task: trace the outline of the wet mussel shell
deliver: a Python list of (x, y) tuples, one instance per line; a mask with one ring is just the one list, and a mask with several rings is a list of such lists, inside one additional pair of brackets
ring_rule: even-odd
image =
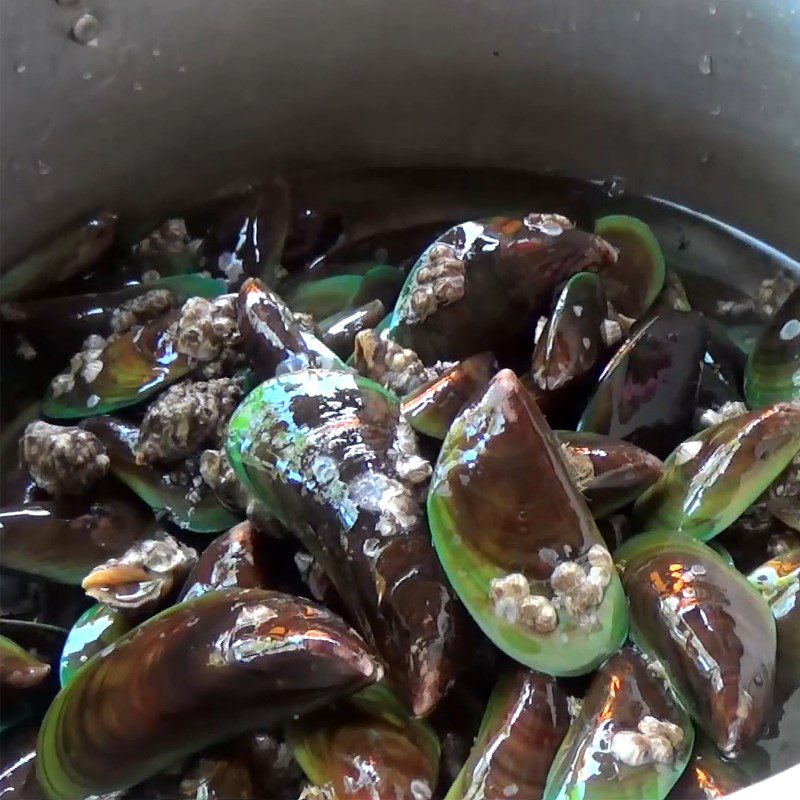
[[(646, 663), (636, 651), (628, 647), (611, 657), (595, 675), (581, 706), (555, 758), (549, 774), (543, 800), (567, 800), (577, 795), (586, 800), (663, 800), (686, 766), (692, 749), (694, 731), (688, 716), (675, 699), (665, 682), (651, 674)], [(660, 761), (647, 751), (648, 737), (639, 738), (652, 729), (645, 726), (654, 720), (672, 726), (667, 744), (660, 742), (663, 749)], [(626, 739), (633, 744), (625, 746)]]
[(707, 329), (703, 316), (696, 312), (666, 311), (643, 322), (620, 348), (605, 368), (580, 420), (577, 430), (599, 433), (628, 441), (664, 459), (674, 447), (691, 433), (707, 339)]
[(445, 800), (462, 800), (466, 798), (479, 798), (487, 800), (506, 800), (510, 797), (520, 800), (541, 800), (547, 775), (559, 746), (570, 725), (567, 696), (552, 677), (520, 668), (508, 672), (500, 678), (489, 700), (479, 731), (467, 760), (449, 791)]
[(570, 278), (562, 289), (533, 351), (531, 373), (533, 381), (540, 391), (547, 392), (581, 388), (593, 379), (600, 370), (606, 347), (602, 334), (602, 326), (607, 314), (606, 302), (600, 279), (594, 273), (580, 272)]
[(210, 594), (170, 608), (131, 631), (89, 661), (58, 695), (47, 713), (39, 733), (37, 775), (50, 800), (80, 800), (90, 794), (99, 794), (128, 788), (186, 756), (219, 741), (304, 713), (380, 679), (382, 670), (361, 641), (340, 619), (312, 603), (282, 594), (258, 590), (230, 590)]
[(555, 289), (575, 272), (596, 271), (616, 258), (616, 252), (600, 238), (575, 228), (569, 220), (558, 215), (533, 213), (521, 218), (496, 218), (461, 223), (447, 231), (425, 250), (410, 273), (398, 299), (389, 329), (391, 338), (418, 353), (425, 364), (432, 364), (439, 360), (457, 360), (487, 349), (499, 354), (509, 349), (529, 349), (528, 338), (537, 318), (547, 312)]
[(352, 373), (308, 369), (269, 380), (254, 390), (239, 407), (229, 422), (227, 450), (233, 468), (255, 497), (262, 501), (279, 522), (294, 533), (331, 578), (357, 627), (382, 653), (417, 715), (429, 714), (452, 678), (466, 623), (443, 575), (431, 545), (416, 481), (425, 480), (430, 469), (417, 454), (413, 431), (401, 416), (398, 398), (377, 384)]
[(745, 395), (750, 408), (759, 408), (781, 401), (800, 401), (800, 286), (789, 297), (763, 331), (749, 357), (745, 372)]
[(240, 521), (240, 517), (224, 506), (210, 490), (205, 490), (198, 502), (193, 497), (193, 485), (183, 485), (172, 480), (167, 470), (146, 464), (137, 463), (134, 450), (139, 437), (138, 428), (118, 418), (105, 416), (86, 420), (82, 426), (96, 435), (106, 448), (111, 461), (111, 472), (158, 514), (162, 514), (183, 529), (204, 533), (215, 533), (228, 529)]
[(428, 515), (436, 552), (456, 592), (484, 633), (506, 654), (529, 667), (553, 675), (575, 675), (589, 672), (622, 644), (627, 630), (624, 598), (617, 574), (611, 569), (597, 607), (574, 614), (565, 607), (558, 610), (558, 626), (545, 633), (517, 618), (516, 614), (499, 613), (492, 582), (520, 574), (530, 583), (531, 592), (553, 600), (549, 581), (558, 562), (585, 560), (593, 545), (601, 555), (607, 552), (589, 511), (562, 458), (559, 445), (533, 399), (512, 372), (504, 369), (493, 378), (485, 392), (462, 411), (448, 431), (435, 468), (428, 497)]
[(288, 724), (286, 734), (287, 742), (308, 779), (315, 785), (331, 789), (334, 797), (369, 798), (373, 800), (394, 800), (398, 798), (430, 797), (437, 783), (441, 747), (436, 735), (426, 722), (413, 718), (398, 697), (385, 685), (376, 684), (360, 692), (337, 707), (313, 714)]
[[(663, 475), (663, 464), (659, 459), (637, 446), (599, 434), (585, 432), (557, 431), (556, 436), (567, 454), (568, 462), (578, 464), (578, 484), (595, 519), (599, 519), (623, 508), (635, 500)], [(584, 477), (580, 470), (585, 470)]]
[(632, 520), (634, 528), (639, 531), (659, 530), (676, 532), (696, 539), (707, 540), (724, 530), (751, 506), (789, 464), (800, 448), (800, 404), (782, 403), (723, 421), (706, 429), (682, 442), (665, 461), (663, 476), (636, 501)]
[(75, 622), (68, 633), (59, 663), (59, 680), (62, 688), (73, 679), (80, 668), (94, 655), (117, 640), (131, 629), (131, 622), (123, 611), (98, 603), (86, 610)]
[(416, 431), (436, 439), (444, 439), (451, 424), (465, 404), (485, 388), (492, 376), (497, 370), (497, 363), (492, 353), (479, 353), (460, 362), (439, 377), (415, 390), (402, 398), (401, 407), (402, 412)]
[(172, 311), (138, 328), (133, 329), (107, 345), (98, 356), (99, 372), (95, 372), (92, 360), (70, 378), (72, 388), (62, 392), (59, 386), (68, 373), (62, 373), (51, 385), (42, 403), (42, 414), (53, 419), (70, 419), (95, 416), (140, 403), (175, 382), (185, 377), (193, 369), (189, 360), (174, 349), (174, 341), (169, 332), (170, 325), (177, 319), (177, 312)]
[(654, 302), (663, 288), (665, 280), (665, 259), (655, 235), (646, 223), (634, 217), (625, 215), (609, 215), (595, 221), (594, 233), (604, 239), (617, 249), (619, 254), (616, 262), (604, 265), (600, 275), (607, 297), (616, 310), (633, 319), (638, 319)]
[(702, 543), (680, 535), (659, 532), (643, 534), (623, 544), (616, 555), (629, 603), (632, 638), (645, 653), (662, 664), (683, 705), (726, 756), (734, 756), (759, 737), (772, 701), (776, 661), (776, 628), (768, 605), (745, 577), (730, 567), (721, 556)]

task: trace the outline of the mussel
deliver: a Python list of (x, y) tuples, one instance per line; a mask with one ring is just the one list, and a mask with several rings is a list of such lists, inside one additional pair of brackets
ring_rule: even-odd
[(491, 353), (479, 353), (461, 361), (438, 377), (416, 389), (403, 397), (401, 403), (401, 411), (416, 431), (437, 439), (444, 439), (451, 424), (466, 403), (485, 388), (497, 368), (496, 361)]
[(131, 622), (123, 611), (102, 603), (97, 603), (85, 611), (76, 621), (68, 633), (59, 663), (59, 679), (62, 688), (70, 682), (81, 667), (94, 655), (117, 640), (131, 629)]
[(677, 532), (697, 539), (708, 540), (726, 528), (757, 500), (800, 450), (800, 404), (780, 403), (715, 424), (682, 442), (665, 461), (663, 474), (635, 503), (633, 525), (637, 531), (660, 530)]
[(621, 645), (627, 630), (624, 596), (610, 556), (560, 452), (560, 447), (532, 397), (509, 369), (499, 372), (480, 396), (461, 411), (447, 433), (433, 474), (428, 499), (428, 514), (436, 552), (456, 592), (485, 634), (504, 652), (527, 666), (554, 675), (574, 675), (589, 672)]
[(56, 237), (42, 248), (35, 250), (5, 272), (0, 279), (0, 294), (5, 302), (11, 301), (34, 294), (42, 289), (64, 280), (97, 264), (109, 251), (114, 240), (117, 226), (117, 215), (108, 211), (101, 211)]
[(745, 373), (745, 393), (748, 404), (751, 408), (759, 408), (781, 401), (800, 401), (800, 286), (789, 297), (763, 331), (749, 357)]
[(453, 678), (458, 647), (464, 634), (458, 606), (445, 581), (429, 539), (418, 491), (430, 473), (430, 465), (418, 455), (413, 431), (401, 415), (398, 399), (375, 383), (352, 373), (308, 369), (266, 381), (247, 397), (229, 422), (228, 456), (237, 474), (284, 526), (293, 531), (331, 577), (352, 618), (388, 661), (396, 681), (402, 686), (416, 714), (429, 714)]
[(703, 736), (698, 736), (688, 765), (668, 796), (668, 800), (718, 800), (751, 784), (751, 779), (745, 771), (738, 767), (736, 762), (724, 758), (709, 740)]
[(631, 442), (661, 458), (665, 457), (677, 444), (691, 433), (704, 353), (706, 349), (707, 333), (704, 317), (696, 312), (666, 311), (644, 321), (607, 364), (580, 420), (577, 430), (600, 433)]
[(53, 501), (35, 502), (3, 508), (0, 512), (0, 565), (31, 575), (35, 575), (59, 582), (79, 585), (92, 569), (110, 557), (121, 557), (133, 544), (147, 537), (154, 527), (152, 517), (136, 504), (122, 497), (106, 494), (98, 497), (96, 503), (86, 498)]
[(694, 733), (689, 717), (673, 696), (666, 682), (650, 673), (647, 664), (637, 652), (628, 646), (610, 658), (596, 674), (556, 756), (548, 777), (543, 800), (569, 800), (577, 795), (586, 800), (612, 797), (621, 800), (663, 800), (686, 766), (692, 749)]
[(430, 798), (437, 782), (440, 753), (439, 740), (425, 721), (412, 718), (398, 697), (386, 685), (373, 685), (353, 696), (340, 707), (318, 713), (290, 723), (287, 727), (287, 742), (307, 777), (315, 785), (329, 792), (335, 800), (385, 800)]
[(287, 595), (259, 590), (227, 590), (178, 604), (139, 626), (91, 659), (59, 694), (47, 712), (38, 738), (37, 776), (49, 800), (81, 800), (87, 795), (126, 789), (181, 758), (223, 739), (300, 714), (380, 680), (383, 671), (356, 635), (341, 620), (320, 607)]
[(734, 570), (711, 548), (686, 536), (657, 532), (635, 537), (622, 545), (616, 555), (629, 603), (632, 637), (645, 653), (661, 663), (683, 705), (725, 756), (734, 756), (758, 738), (772, 703), (776, 658), (776, 626), (766, 602), (744, 576)]
[(181, 468), (170, 470), (137, 462), (134, 450), (139, 438), (138, 428), (114, 417), (104, 416), (86, 420), (83, 424), (85, 428), (95, 434), (105, 446), (111, 461), (111, 471), (157, 513), (164, 513), (168, 519), (185, 529), (200, 532), (218, 532), (229, 528), (241, 519), (224, 506), (212, 492), (207, 489), (199, 474), (199, 464), (188, 462)]
[(518, 668), (504, 674), (497, 683), (487, 706), (479, 731), (467, 760), (449, 791), (445, 800), (542, 800), (547, 775), (556, 753), (570, 725), (567, 696), (552, 677)]
[(180, 592), (179, 600), (187, 600), (210, 592), (230, 588), (270, 588), (269, 567), (263, 539), (251, 523), (246, 521), (235, 526), (229, 531), (214, 539), (202, 553), (197, 563), (190, 571)]
[(601, 238), (577, 229), (567, 218), (553, 214), (532, 213), (522, 218), (496, 218), (461, 223), (447, 231), (425, 250), (412, 270), (400, 294), (389, 329), (391, 337), (401, 345), (416, 351), (425, 364), (432, 364), (438, 360), (457, 360), (487, 349), (497, 353), (520, 348), (532, 324), (548, 307), (556, 286), (578, 271), (597, 271), (616, 259), (616, 251)]
[(663, 465), (658, 458), (632, 444), (595, 433), (566, 431), (555, 431), (567, 461), (595, 519), (601, 518), (628, 505), (660, 478), (663, 473)]
[(349, 309), (322, 319), (319, 323), (319, 328), (323, 343), (341, 358), (346, 359), (353, 353), (356, 335), (361, 331), (367, 329), (375, 329), (386, 316), (386, 310), (384, 304), (379, 300), (373, 300), (354, 309)]
[(600, 274), (607, 298), (617, 310), (629, 318), (638, 319), (654, 302), (663, 288), (665, 280), (665, 260), (657, 239), (647, 224), (634, 217), (623, 215), (611, 215), (597, 219), (593, 232), (618, 249), (618, 257), (615, 262), (605, 264)]
[(603, 326), (607, 312), (606, 302), (600, 279), (595, 273), (581, 272), (572, 276), (565, 284), (540, 335), (533, 351), (531, 374), (534, 383), (540, 392), (559, 392), (560, 397), (568, 390), (582, 389), (594, 378), (602, 366), (601, 361), (607, 349), (603, 335)]
[(74, 356), (69, 369), (59, 374), (51, 383), (42, 405), (42, 414), (54, 419), (68, 419), (94, 416), (139, 403), (188, 374), (193, 367), (186, 357), (176, 352), (169, 327), (177, 318), (177, 312), (169, 312), (158, 319), (133, 329), (101, 348), (89, 348)]

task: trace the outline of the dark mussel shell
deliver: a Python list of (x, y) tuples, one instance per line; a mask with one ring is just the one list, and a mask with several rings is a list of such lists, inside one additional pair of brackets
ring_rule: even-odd
[(92, 569), (109, 558), (122, 556), (132, 545), (152, 532), (154, 525), (152, 517), (136, 504), (125, 498), (104, 492), (94, 503), (88, 498), (65, 498), (55, 501), (45, 501), (7, 507), (0, 510), (0, 565), (31, 575), (36, 575), (58, 582), (79, 585)]
[(260, 796), (256, 787), (256, 782), (249, 755), (243, 746), (225, 745), (202, 754), (194, 760), (181, 776), (179, 788), (179, 800), (257, 800)]
[(599, 433), (630, 442), (664, 459), (674, 447), (691, 433), (707, 336), (705, 320), (699, 313), (667, 311), (646, 321), (621, 347), (603, 371), (596, 389), (579, 422), (578, 430)]
[(401, 411), (413, 428), (419, 432), (437, 439), (444, 439), (451, 424), (466, 403), (485, 388), (492, 376), (497, 370), (497, 363), (493, 355), (487, 352), (471, 356), (458, 363), (439, 377), (413, 391), (401, 399)]
[(92, 659), (55, 699), (46, 716), (39, 734), (37, 776), (50, 800), (81, 800), (87, 795), (126, 789), (185, 756), (224, 739), (306, 712), (381, 679), (382, 670), (362, 642), (341, 620), (320, 607), (287, 595), (259, 590), (231, 590), (212, 593), (175, 606), (135, 628)]
[(0, 755), (0, 796), (5, 800), (42, 800), (42, 791), (37, 782), (35, 774), (36, 758), (36, 746), (38, 731), (38, 723), (29, 723), (9, 735), (4, 735), (2, 751)]
[(800, 404), (781, 403), (720, 422), (682, 442), (664, 463), (664, 474), (636, 502), (632, 523), (637, 531), (660, 530), (676, 532), (706, 541), (726, 528), (751, 506), (785, 468), (800, 449)]
[(688, 716), (675, 699), (666, 683), (650, 673), (648, 666), (637, 652), (628, 646), (610, 658), (593, 679), (578, 715), (574, 720), (555, 758), (544, 795), (544, 800), (567, 800), (577, 795), (586, 800), (613, 798), (620, 800), (663, 800), (686, 766), (692, 749), (694, 732)]
[(314, 336), (301, 329), (288, 306), (262, 282), (249, 278), (243, 285), (238, 296), (238, 320), (245, 353), (256, 380), (260, 382), (286, 372), (299, 370), (311, 367), (346, 369), (340, 359)]
[(501, 677), (490, 699), (479, 731), (467, 760), (447, 795), (446, 800), (462, 800), (466, 798), (480, 798), (484, 800), (541, 800), (546, 779), (556, 753), (570, 725), (566, 695), (553, 678), (527, 670), (519, 668)]
[(632, 319), (638, 319), (654, 302), (663, 288), (665, 279), (665, 260), (657, 239), (647, 224), (634, 217), (623, 215), (609, 215), (596, 220), (593, 232), (619, 250), (616, 262), (605, 264), (600, 274), (607, 298), (617, 311)]
[(5, 636), (0, 635), (0, 685), (17, 689), (27, 689), (39, 685), (50, 673), (50, 665), (41, 661), (35, 656), (12, 640)]
[(304, 772), (313, 785), (326, 788), (334, 797), (352, 800), (393, 800), (400, 798), (430, 797), (437, 782), (440, 754), (439, 740), (426, 722), (413, 718), (392, 691), (384, 685), (374, 685), (360, 692), (339, 708), (321, 712), (291, 723), (287, 727), (287, 741)]
[(401, 415), (397, 399), (378, 384), (351, 373), (309, 370), (269, 380), (250, 393), (229, 422), (228, 455), (238, 475), (284, 526), (293, 531), (331, 577), (352, 618), (390, 664), (396, 681), (408, 692), (414, 712), (420, 715), (430, 712), (453, 678), (456, 654), (464, 633), (459, 609), (445, 581), (431, 544), (415, 482), (426, 479), (431, 467), (417, 455), (413, 432)]
[(252, 277), (262, 280), (271, 288), (277, 284), (277, 273), (292, 218), (292, 203), (288, 184), (279, 176), (249, 191), (213, 225), (204, 240), (202, 248), (214, 271), (227, 277), (230, 283), (238, 286), (243, 278)]
[(226, 289), (225, 282), (196, 273), (162, 278), (153, 282), (129, 285), (115, 291), (48, 298), (16, 303), (7, 303), (0, 307), (0, 318), (7, 320), (24, 333), (33, 344), (55, 350), (63, 357), (69, 357), (79, 349), (86, 338), (93, 334), (105, 336), (110, 332), (114, 313), (121, 304), (155, 290), (165, 290), (172, 293), (178, 303), (195, 296), (213, 299), (225, 293)]
[(108, 211), (101, 211), (56, 237), (42, 248), (36, 250), (6, 271), (0, 278), (0, 295), (4, 301), (8, 302), (32, 295), (49, 288), (80, 272), (86, 271), (98, 263), (109, 251), (114, 240), (117, 226), (117, 215)]
[(456, 592), (484, 633), (506, 654), (532, 668), (555, 675), (574, 675), (589, 672), (622, 644), (627, 630), (624, 596), (603, 541), (561, 455), (560, 447), (532, 397), (510, 370), (502, 370), (492, 380), (485, 391), (459, 414), (446, 436), (433, 474), (428, 499), (428, 515), (436, 552)]
[(650, 656), (661, 662), (684, 706), (725, 755), (734, 756), (759, 737), (772, 701), (776, 659), (776, 626), (768, 607), (756, 589), (708, 546), (687, 537), (660, 532), (641, 535), (625, 543), (616, 554), (630, 606), (631, 630), (635, 642)]
[[(114, 417), (106, 416), (85, 420), (83, 427), (96, 435), (105, 447), (111, 460), (111, 472), (134, 492), (157, 513), (162, 513), (173, 522), (182, 528), (197, 532), (214, 533), (228, 529), (239, 521), (240, 517), (225, 507), (213, 493), (204, 486), (198, 487), (176, 483), (165, 470), (146, 464), (137, 463), (134, 449), (139, 437), (138, 428)], [(199, 501), (194, 497), (195, 492), (203, 490)]]
[(386, 310), (384, 304), (379, 300), (373, 300), (354, 309), (349, 309), (327, 317), (318, 322), (323, 344), (343, 359), (347, 359), (353, 354), (356, 335), (361, 331), (367, 329), (375, 329), (386, 316)]
[(131, 629), (131, 622), (124, 612), (99, 602), (86, 610), (75, 622), (68, 633), (59, 663), (59, 679), (62, 688), (70, 682), (81, 667), (94, 655), (117, 640)]
[(602, 327), (607, 314), (607, 306), (600, 278), (594, 273), (582, 272), (570, 277), (560, 293), (549, 318), (533, 350), (531, 374), (534, 383), (541, 392), (552, 392), (585, 386), (599, 372), (606, 347), (602, 334)]
[(265, 547), (264, 536), (257, 531), (250, 522), (245, 521), (213, 540), (203, 552), (187, 577), (177, 601), (187, 600), (214, 591), (231, 588), (270, 588), (270, 573)]
[(599, 434), (584, 432), (556, 431), (556, 435), (574, 472), (579, 486), (595, 519), (601, 518), (622, 508), (632, 502), (663, 475), (663, 465), (659, 459), (635, 445)]
[(668, 796), (666, 800), (717, 800), (748, 786), (752, 781), (749, 775), (733, 761), (722, 757), (717, 749), (706, 737), (698, 736), (688, 765)]
[(595, 271), (616, 259), (616, 252), (603, 239), (578, 229), (566, 218), (553, 214), (532, 213), (521, 219), (497, 218), (462, 223), (450, 229), (425, 250), (412, 270), (400, 294), (389, 329), (391, 338), (418, 353), (425, 364), (432, 364), (439, 360), (457, 360), (487, 349), (497, 353), (524, 348), (524, 339), (536, 319), (547, 310), (556, 287), (571, 275), (582, 270)]
[[(90, 369), (95, 362), (88, 363), (74, 375), (69, 370), (60, 375), (52, 382), (42, 403), (42, 414), (53, 419), (68, 419), (95, 416), (139, 403), (184, 377), (193, 369), (190, 361), (174, 349), (174, 342), (168, 328), (177, 318), (178, 312), (173, 311), (139, 328), (135, 328), (109, 343), (98, 355), (99, 372)], [(62, 385), (71, 387), (62, 391)]]
[(798, 286), (777, 312), (759, 338), (748, 360), (745, 375), (745, 393), (748, 404), (751, 408), (759, 408), (781, 401), (800, 401), (800, 288)]

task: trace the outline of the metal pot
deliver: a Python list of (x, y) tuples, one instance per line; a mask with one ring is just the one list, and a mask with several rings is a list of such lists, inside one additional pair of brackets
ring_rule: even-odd
[[(800, 248), (800, 2), (788, 0), (435, 0), (303, 0), (81, 0), (3, 0), (0, 113), (2, 132), (2, 264), (6, 264), (77, 215), (108, 203), (129, 216), (148, 216), (188, 197), (201, 197), (236, 178), (249, 178), (271, 166), (495, 166), (592, 178), (622, 177), (630, 191), (655, 195), (718, 217), (798, 259)], [(73, 26), (85, 12), (95, 16), (100, 30), (90, 46)], [(760, 797), (767, 789), (763, 783), (742, 796)]]

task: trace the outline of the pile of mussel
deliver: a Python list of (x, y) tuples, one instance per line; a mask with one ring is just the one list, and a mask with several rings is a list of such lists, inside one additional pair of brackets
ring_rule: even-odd
[[(765, 776), (759, 742), (781, 736), (782, 714), (800, 690), (800, 290), (789, 287), (746, 352), (728, 336), (724, 325), (697, 310), (645, 222), (623, 214), (597, 218), (590, 233), (556, 212), (461, 221), (437, 236), (416, 259), (387, 256), (401, 236), (375, 233), (345, 244), (320, 221), (293, 212), (284, 183), (276, 181), (193, 220), (171, 219), (150, 232), (125, 230), (112, 213), (99, 214), (14, 266), (0, 278), (3, 326), (29, 367), (5, 376), (16, 418), (3, 426), (0, 529), (3, 797), (78, 800), (89, 797), (306, 800), (652, 800), (720, 797)], [(44, 369), (48, 386), (31, 402), (30, 390)], [(42, 273), (57, 291), (39, 296)]]

